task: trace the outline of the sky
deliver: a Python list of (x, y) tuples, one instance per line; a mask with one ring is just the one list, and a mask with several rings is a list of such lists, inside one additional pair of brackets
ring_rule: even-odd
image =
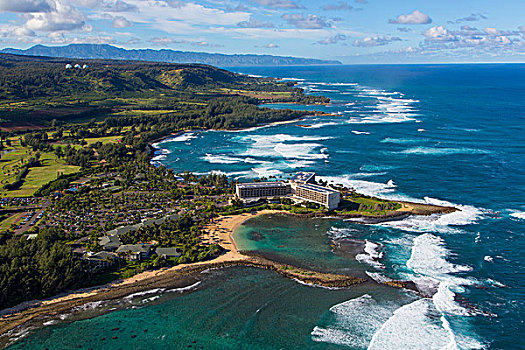
[(265, 54), (340, 60), (345, 63), (525, 62), (525, 0), (273, 0), (46, 0), (0, 0), (0, 47), (28, 48), (36, 44), (51, 45), (64, 45), (74, 43), (88, 43), (109, 44), (128, 49), (142, 48), (213, 52), (232, 54)]

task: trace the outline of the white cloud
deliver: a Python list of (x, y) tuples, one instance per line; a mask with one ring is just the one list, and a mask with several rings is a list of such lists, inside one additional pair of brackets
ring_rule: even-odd
[(328, 4), (323, 6), (322, 9), (326, 11), (340, 11), (344, 10), (351, 11), (355, 8), (346, 2), (340, 1), (336, 4)]
[(355, 40), (353, 43), (353, 46), (360, 47), (371, 47), (388, 45), (389, 44), (396, 41), (402, 41), (402, 39), (398, 37), (382, 36), (374, 36), (372, 37), (366, 37), (362, 39)]
[(452, 41), (456, 40), (456, 39), (455, 35), (454, 35), (444, 27), (442, 26), (435, 26), (431, 28), (424, 32), (424, 36), (425, 36), (427, 40), (436, 41)]
[(253, 0), (258, 4), (272, 8), (281, 9), (299, 9), (304, 7), (298, 4), (298, 3), (292, 0)]
[(347, 36), (343, 34), (335, 34), (337, 35), (327, 37), (321, 40), (317, 41), (318, 44), (327, 45), (331, 44), (335, 44), (341, 41), (345, 41), (347, 38)]
[(324, 17), (320, 17), (316, 15), (308, 14), (306, 17), (302, 14), (285, 14), (281, 16), (287, 23), (301, 29), (319, 29), (329, 27), (331, 27), (331, 23), (327, 21)]
[[(185, 3), (179, 7), (174, 7), (164, 0), (158, 0), (154, 1), (150, 0), (128, 0), (128, 3), (137, 6), (138, 11), (129, 13), (125, 16), (133, 22), (148, 25), (154, 28), (168, 33), (177, 34), (193, 34), (197, 31), (204, 32), (208, 29), (213, 29), (213, 26), (235, 26), (239, 23), (245, 21), (249, 21), (251, 14), (247, 12), (227, 12), (220, 9), (212, 8), (193, 3)], [(195, 28), (201, 26), (206, 28)]]
[(273, 23), (261, 21), (251, 18), (247, 21), (243, 21), (238, 23), (239, 28), (240, 27), (247, 28), (272, 28), (274, 27)]
[(488, 27), (481, 31), (475, 28), (467, 26), (462, 26), (460, 31), (451, 31), (441, 26), (435, 26), (424, 32), (425, 40), (420, 46), (424, 52), (442, 51), (447, 50), (453, 52), (471, 50), (471, 55), (483, 53), (492, 55), (517, 54), (524, 51), (525, 47), (524, 43), (519, 39), (520, 33), (515, 31), (503, 31), (493, 27)]
[(30, 30), (37, 31), (47, 31), (51, 32), (56, 31), (68, 31), (80, 29), (88, 30), (90, 28), (86, 25), (84, 16), (74, 8), (60, 1), (56, 0), (53, 5), (53, 9), (49, 12), (31, 13), (26, 15), (27, 20), (24, 27)]
[(488, 19), (488, 17), (481, 13), (471, 13), (470, 15), (462, 18), (457, 19), (453, 21), (448, 21), (448, 23), (452, 24), (456, 23), (467, 22), (479, 21), (480, 20)]
[(418, 10), (415, 10), (415, 11), (409, 14), (404, 15), (400, 15), (395, 19), (393, 19), (389, 20), (389, 23), (396, 24), (428, 24), (432, 22), (432, 19), (427, 15), (423, 13)]
[(47, 0), (0, 0), (0, 12), (6, 11), (7, 12), (17, 12), (21, 13), (42, 12), (46, 12), (51, 11), (51, 7)]
[(112, 27), (117, 28), (122, 28), (129, 27), (133, 25), (132, 22), (131, 22), (124, 17), (122, 16), (117, 16), (113, 19), (112, 23)]
[(490, 35), (499, 35), (502, 33), (497, 29), (492, 27), (488, 27), (484, 29), (485, 33), (489, 34)]
[(126, 12), (137, 11), (137, 6), (122, 0), (69, 0), (73, 3), (79, 6), (96, 10), (100, 10), (110, 12)]

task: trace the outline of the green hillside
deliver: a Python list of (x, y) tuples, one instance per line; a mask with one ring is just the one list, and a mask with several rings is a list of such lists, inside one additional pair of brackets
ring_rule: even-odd
[[(0, 120), (9, 127), (13, 124), (28, 123), (46, 126), (53, 119), (66, 121), (104, 116), (116, 112), (139, 110), (173, 110), (183, 102), (202, 103), (206, 104), (215, 99), (235, 95), (249, 97), (244, 101), (249, 104), (254, 104), (278, 99), (281, 102), (327, 102), (323, 99), (304, 95), (290, 83), (286, 83), (270, 79), (253, 78), (210, 66), (197, 64), (176, 64), (103, 60), (81, 60), (77, 62), (71, 60), (0, 54)], [(65, 68), (70, 62), (74, 67)], [(74, 68), (76, 64), (86, 68)], [(252, 96), (255, 100), (249, 101)]]

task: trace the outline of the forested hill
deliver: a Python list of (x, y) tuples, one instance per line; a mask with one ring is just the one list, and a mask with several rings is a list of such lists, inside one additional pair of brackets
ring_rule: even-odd
[(145, 91), (152, 89), (163, 90), (184, 89), (188, 88), (197, 89), (208, 89), (212, 87), (236, 87), (240, 84), (257, 83), (256, 79), (210, 66), (198, 64), (176, 64), (103, 60), (82, 60), (74, 61), (44, 57), (24, 56), (0, 54), (0, 98), (11, 99), (63, 96), (77, 96), (83, 94), (117, 94)]
[(214, 53), (177, 51), (168, 49), (157, 50), (147, 49), (128, 50), (105, 44), (72, 44), (65, 46), (52, 46), (36, 45), (26, 50), (7, 48), (0, 51), (4, 53), (39, 56), (62, 57), (68, 58), (91, 59), (110, 59), (133, 60), (159, 62), (180, 63), (199, 63), (225, 67), (244, 66), (248, 66), (305, 65), (315, 65), (342, 64), (338, 61), (266, 55), (256, 55), (252, 54), (242, 55), (238, 54), (230, 55)]
[[(230, 72), (226, 70), (202, 64), (182, 64), (113, 60), (73, 60), (56, 58), (0, 54), (0, 127), (11, 127), (15, 124), (36, 124), (44, 126), (54, 119), (65, 122), (79, 119), (129, 115), (171, 115), (184, 119), (190, 109), (201, 115), (209, 108), (208, 115), (218, 114), (216, 105), (225, 103), (233, 108), (221, 110), (221, 114), (230, 114), (234, 116), (233, 110), (250, 106), (250, 113), (245, 110), (246, 117), (259, 113), (256, 105), (267, 102), (280, 102), (323, 103), (329, 101), (322, 97), (305, 95), (291, 83), (268, 78), (256, 78)], [(236, 119), (244, 116), (235, 115)], [(257, 119), (257, 123), (265, 121)], [(195, 126), (205, 125), (201, 123)]]

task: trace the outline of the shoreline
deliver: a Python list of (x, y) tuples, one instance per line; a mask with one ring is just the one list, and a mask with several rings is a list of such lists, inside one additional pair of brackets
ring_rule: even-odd
[[(55, 318), (64, 313), (70, 313), (76, 308), (86, 304), (104, 301), (114, 301), (129, 295), (159, 288), (184, 288), (203, 280), (198, 276), (202, 272), (209, 269), (221, 269), (231, 267), (249, 267), (266, 269), (277, 273), (285, 277), (306, 285), (330, 288), (348, 288), (358, 284), (367, 283), (376, 283), (395, 288), (403, 288), (419, 293), (418, 289), (407, 281), (389, 281), (381, 284), (373, 279), (319, 272), (274, 261), (259, 255), (239, 250), (233, 236), (237, 228), (249, 219), (268, 214), (279, 214), (308, 217), (316, 217), (306, 214), (292, 214), (282, 210), (265, 209), (254, 213), (244, 213), (235, 215), (218, 217), (211, 223), (205, 226), (201, 239), (203, 244), (219, 244), (224, 248), (224, 252), (214, 259), (143, 272), (127, 279), (119, 280), (104, 285), (86, 288), (41, 300), (25, 302), (11, 308), (0, 310), (0, 348), (7, 346), (10, 338), (19, 328), (31, 326), (41, 327), (43, 318)], [(416, 214), (400, 211), (404, 218)], [(447, 209), (446, 207), (432, 206), (436, 208)], [(342, 219), (337, 214), (333, 219)], [(407, 205), (413, 204), (406, 201)]]
[[(0, 347), (6, 346), (9, 340), (9, 335), (19, 328), (32, 323), (37, 324), (44, 317), (57, 317), (61, 314), (69, 312), (76, 307), (95, 302), (116, 300), (131, 294), (158, 288), (184, 288), (199, 281), (198, 274), (205, 270), (212, 268), (225, 268), (235, 266), (240, 266), (260, 268), (276, 272), (287, 278), (298, 280), (303, 283), (320, 286), (344, 288), (369, 281), (368, 279), (313, 271), (289, 265), (278, 263), (262, 257), (247, 255), (239, 251), (233, 237), (235, 230), (246, 221), (259, 215), (283, 213), (279, 210), (263, 210), (255, 213), (246, 213), (230, 216), (219, 217), (215, 222), (206, 226), (205, 231), (202, 237), (203, 243), (219, 243), (226, 251), (214, 259), (195, 263), (177, 265), (172, 267), (151, 271), (146, 271), (124, 280), (120, 280), (104, 285), (82, 289), (46, 299), (27, 302), (0, 311)], [(184, 284), (189, 279), (192, 283)]]

